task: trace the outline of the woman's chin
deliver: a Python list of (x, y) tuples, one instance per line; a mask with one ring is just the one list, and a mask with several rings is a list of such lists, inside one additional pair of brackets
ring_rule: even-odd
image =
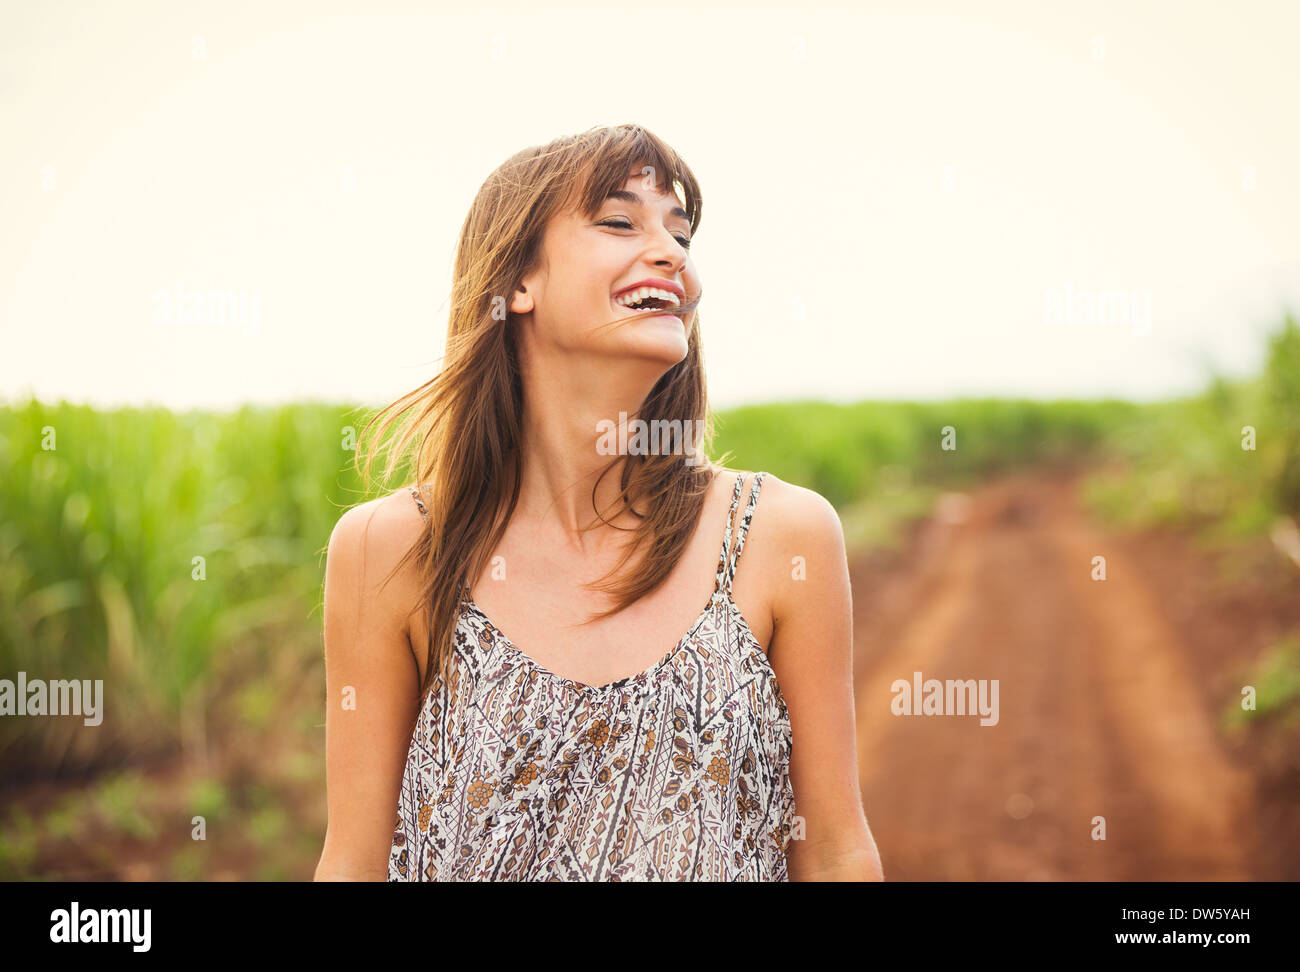
[(670, 367), (683, 359), (689, 351), (685, 324), (680, 318), (667, 314), (645, 316), (642, 320), (627, 320), (614, 332), (618, 351), (638, 357), (661, 361)]
[(624, 345), (626, 350), (637, 357), (661, 362), (667, 367), (671, 367), (685, 358), (688, 352), (688, 343), (679, 323), (675, 332), (670, 330), (671, 324), (666, 323), (663, 333), (656, 334), (644, 333), (629, 336)]

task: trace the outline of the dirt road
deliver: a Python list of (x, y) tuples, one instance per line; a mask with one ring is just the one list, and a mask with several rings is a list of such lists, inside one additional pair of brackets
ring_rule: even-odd
[[(903, 560), (886, 565), (863, 560), (854, 563), (856, 713), (863, 799), (888, 880), (1231, 880), (1256, 878), (1251, 779), (1240, 765), (1232, 763), (1217, 738), (1193, 663), (1123, 542), (1090, 522), (1077, 500), (1077, 480), (1068, 474), (1028, 472), (982, 486), (965, 500), (954, 498), (920, 529)], [(915, 671), (925, 679), (998, 679), (998, 723), (982, 726), (978, 715), (894, 715), (891, 685), (897, 678), (911, 682)], [(1106, 557), (1106, 580), (1093, 580), (1093, 557)], [(1098, 817), (1104, 818), (1105, 840), (1095, 839)]]
[[(982, 486), (919, 528), (900, 555), (853, 557), (858, 743), (863, 799), (888, 880), (1300, 880), (1300, 764), (1295, 729), (1222, 746), (1209, 717), (1239, 690), (1237, 662), (1300, 627), (1300, 579), (1269, 567), (1236, 586), (1193, 554), (1181, 537), (1117, 536), (1091, 523), (1078, 504), (1076, 479), (1068, 475), (1026, 471)], [(102, 792), (74, 781), (44, 783), (10, 799), (36, 821), (59, 816), (82, 825), (78, 836), (46, 840), (42, 853), (12, 867), (13, 873), (79, 880), (310, 879), (326, 824), (320, 735), (262, 743), (258, 762), (216, 766), (207, 773), (142, 767), (140, 781), (155, 797), (133, 796), (136, 783)], [(294, 841), (271, 834), (270, 852), (255, 828), (220, 826), (199, 854), (185, 829), (150, 838), (127, 834), (109, 811), (124, 805), (153, 819), (191, 819), (195, 789), (217, 781), (230, 793), (234, 812), (259, 816), (283, 807)], [(981, 727), (978, 715), (893, 715), (891, 683), (920, 671), (924, 679), (998, 679), (998, 724)], [(1106, 557), (1106, 580), (1090, 579), (1095, 556)], [(1105, 818), (1106, 840), (1093, 840), (1094, 817)]]

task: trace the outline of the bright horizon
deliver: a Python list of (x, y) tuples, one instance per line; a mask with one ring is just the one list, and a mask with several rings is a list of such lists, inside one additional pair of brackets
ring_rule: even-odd
[[(599, 124), (641, 122), (680, 151), (703, 185), (703, 221), (691, 248), (707, 294), (700, 310), (711, 401), (716, 408), (779, 400), (935, 399), (967, 396), (1164, 398), (1201, 389), (1211, 363), (1235, 378), (1259, 368), (1266, 333), (1300, 305), (1300, 133), (1292, 120), (1300, 73), (1291, 48), (1300, 30), (1296, 5), (1091, 4), (1076, 11), (997, 2), (955, 14), (935, 4), (847, 9), (680, 6), (665, 30), (692, 43), (639, 54), (643, 9), (383, 9), (334, 4), (176, 6), (151, 1), (123, 11), (54, 3), (0, 12), (0, 167), (0, 339), (0, 398), (213, 409), (304, 400), (385, 404), (431, 378), (442, 350), (454, 245), (472, 195), (493, 168), (518, 149)], [(169, 294), (212, 296), (229, 290), (247, 302), (243, 323), (166, 321)], [(1086, 324), (1090, 304), (1112, 323)]]

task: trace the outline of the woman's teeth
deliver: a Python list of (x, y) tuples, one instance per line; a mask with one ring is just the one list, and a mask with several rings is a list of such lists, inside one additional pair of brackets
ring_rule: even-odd
[[(680, 301), (675, 293), (657, 288), (644, 287), (618, 296), (615, 300), (617, 304), (636, 310), (649, 310), (653, 309), (666, 310), (680, 306)], [(639, 303), (654, 298), (659, 304), (640, 308), (633, 306)]]

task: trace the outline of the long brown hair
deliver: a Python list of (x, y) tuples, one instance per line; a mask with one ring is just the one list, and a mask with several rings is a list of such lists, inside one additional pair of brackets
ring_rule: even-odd
[[(403, 414), (410, 413), (389, 453), (384, 480), (404, 461), (427, 488), (428, 528), (402, 561), (417, 555), (424, 584), (421, 596), (430, 635), (426, 672), (419, 689), (422, 702), (438, 675), (448, 680), (455, 626), (466, 593), (499, 542), (518, 501), (522, 475), (521, 438), (523, 401), (514, 314), (502, 312), (523, 277), (536, 266), (547, 221), (573, 204), (591, 219), (613, 190), (622, 188), (633, 170), (652, 173), (661, 192), (680, 190), (693, 235), (700, 223), (701, 197), (695, 176), (674, 150), (642, 126), (623, 125), (595, 128), (517, 152), (491, 173), (478, 191), (462, 227), (455, 260), (443, 369), (433, 379), (379, 411), (362, 429), (362, 441), (378, 422), (377, 439)], [(667, 371), (652, 389), (637, 417), (647, 422), (680, 420), (705, 431), (691, 463), (678, 454), (615, 456), (596, 482), (621, 462), (621, 508), (640, 519), (618, 565), (591, 587), (614, 596), (616, 605), (589, 618), (587, 623), (616, 613), (658, 587), (675, 567), (696, 527), (715, 468), (703, 450), (713, 435), (696, 311), (685, 358)], [(369, 493), (371, 461), (388, 447), (378, 443), (366, 452), (364, 479)], [(644, 543), (646, 554), (634, 569), (619, 573)], [(642, 499), (649, 513), (642, 516), (632, 505)], [(608, 521), (596, 507), (594, 486), (591, 505), (602, 523)]]

